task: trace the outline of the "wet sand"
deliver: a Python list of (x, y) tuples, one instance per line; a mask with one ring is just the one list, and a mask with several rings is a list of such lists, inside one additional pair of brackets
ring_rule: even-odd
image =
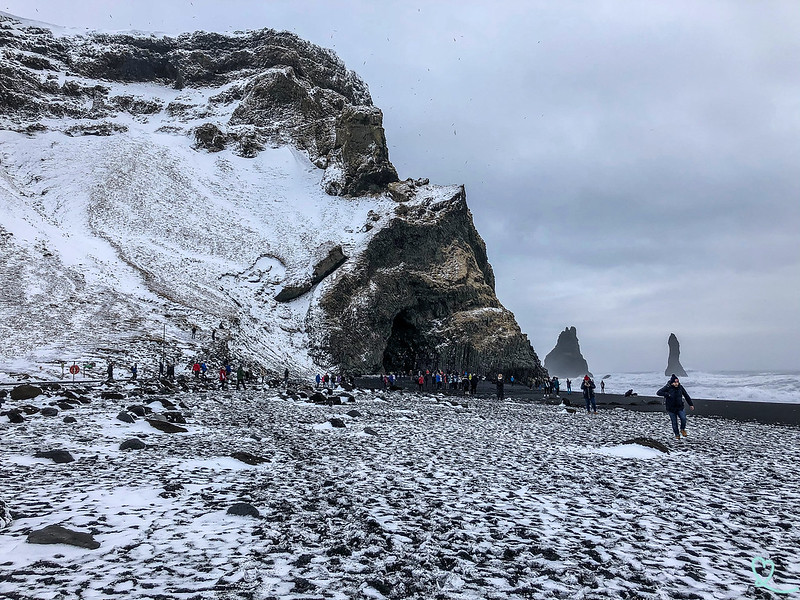
[[(687, 414), (693, 417), (710, 418), (723, 418), (741, 421), (751, 421), (768, 424), (800, 425), (800, 404), (717, 400), (717, 399), (693, 399), (695, 406), (694, 412), (686, 405)], [(634, 396), (626, 397), (620, 394), (596, 393), (596, 402), (598, 411), (619, 408), (644, 412), (665, 412), (662, 398), (655, 396)], [(556, 399), (555, 393), (547, 397), (540, 391), (530, 389), (525, 386), (507, 384), (504, 391), (506, 399), (529, 401), (557, 405), (566, 400), (578, 410), (586, 410), (581, 391), (573, 391), (571, 395), (562, 391)], [(496, 387), (485, 381), (479, 384), (477, 391), (478, 397), (487, 397), (496, 395)], [(363, 378), (358, 381), (359, 386), (374, 388), (383, 387), (378, 378)], [(462, 393), (451, 390), (436, 390), (434, 385), (424, 389), (424, 393), (436, 393), (440, 391), (448, 395), (463, 397)], [(398, 385), (405, 389), (417, 391), (418, 387), (407, 378), (399, 380)]]

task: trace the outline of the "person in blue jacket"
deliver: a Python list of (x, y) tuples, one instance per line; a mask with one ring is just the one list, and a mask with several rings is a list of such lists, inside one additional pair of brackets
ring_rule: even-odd
[[(665, 408), (670, 417), (673, 431), (676, 439), (680, 439), (681, 435), (687, 437), (686, 426), (686, 413), (684, 407), (683, 399), (684, 397), (693, 411), (694, 405), (692, 400), (680, 382), (678, 377), (674, 374), (672, 374), (668, 383), (662, 388), (655, 393), (665, 398)], [(680, 431), (678, 427), (678, 418), (680, 418)]]

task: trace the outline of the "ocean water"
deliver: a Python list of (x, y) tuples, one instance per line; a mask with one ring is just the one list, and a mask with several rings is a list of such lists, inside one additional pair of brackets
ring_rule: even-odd
[[(750, 372), (738, 371), (718, 372), (687, 371), (687, 376), (681, 378), (681, 382), (691, 397), (737, 401), (800, 403), (800, 371)], [(669, 379), (661, 372), (613, 373), (594, 373), (599, 392), (600, 381), (604, 376), (611, 375), (605, 379), (606, 391), (610, 393), (623, 393), (630, 389), (640, 395), (654, 396), (656, 391), (666, 384)], [(576, 388), (580, 383), (576, 377)]]

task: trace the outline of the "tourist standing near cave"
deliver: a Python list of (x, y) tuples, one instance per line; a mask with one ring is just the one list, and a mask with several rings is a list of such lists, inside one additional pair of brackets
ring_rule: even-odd
[[(656, 392), (656, 394), (665, 398), (665, 408), (670, 417), (673, 431), (676, 439), (687, 436), (686, 427), (687, 423), (683, 400), (685, 398), (693, 411), (694, 405), (692, 400), (676, 375), (672, 374), (667, 384)], [(680, 419), (680, 431), (678, 427), (678, 419)]]
[[(584, 378), (581, 387), (585, 401), (587, 413), (591, 413), (596, 414), (596, 400), (594, 391), (597, 386), (587, 373)], [(591, 410), (589, 409), (591, 404)]]

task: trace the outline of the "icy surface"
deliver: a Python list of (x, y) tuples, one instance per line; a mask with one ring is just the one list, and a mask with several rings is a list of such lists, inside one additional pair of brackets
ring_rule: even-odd
[[(355, 392), (355, 405), (361, 417), (347, 417), (347, 406), (324, 407), (292, 399), (278, 390), (190, 393), (169, 397), (189, 406), (189, 434), (161, 434), (141, 420), (131, 425), (114, 420), (118, 411), (135, 400), (93, 402), (68, 412), (79, 420), (73, 425), (34, 414), (19, 426), (0, 416), (0, 491), (16, 518), (0, 533), (0, 598), (401, 598), (758, 598), (750, 565), (756, 555), (776, 561), (775, 586), (800, 580), (798, 509), (800, 502), (798, 429), (689, 417), (689, 439), (674, 441), (665, 414), (611, 410), (595, 415), (567, 414), (558, 407), (470, 398), (455, 406), (442, 397), (388, 392)], [(26, 544), (26, 532), (52, 524), (93, 533), (102, 546), (96, 550)], [(619, 444), (633, 437), (650, 437), (668, 444), (670, 454)], [(68, 449), (77, 461), (63, 465), (32, 457), (37, 450)], [(261, 518), (228, 516), (226, 509), (241, 500), (258, 508)], [(136, 435), (153, 446), (143, 451), (120, 452), (118, 443)], [(251, 467), (229, 456), (239, 450), (266, 458), (266, 463)], [(346, 429), (326, 426), (331, 416), (345, 420)]]

